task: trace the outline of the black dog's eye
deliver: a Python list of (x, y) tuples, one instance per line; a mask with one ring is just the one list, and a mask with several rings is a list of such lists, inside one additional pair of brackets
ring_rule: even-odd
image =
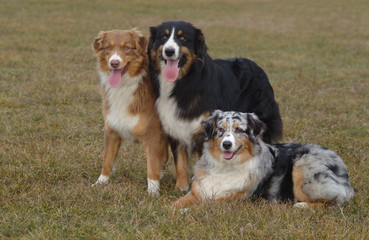
[(240, 134), (240, 133), (244, 133), (245, 131), (241, 128), (237, 127), (235, 130), (235, 133)]
[(182, 41), (186, 42), (188, 40), (183, 36), (182, 35), (179, 39)]
[(166, 40), (168, 37), (169, 36), (163, 35), (161, 38), (161, 40)]

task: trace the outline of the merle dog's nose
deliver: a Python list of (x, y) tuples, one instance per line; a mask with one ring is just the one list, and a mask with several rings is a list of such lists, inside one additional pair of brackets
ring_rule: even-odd
[(112, 60), (110, 63), (111, 67), (114, 68), (118, 68), (119, 66), (119, 61), (117, 60)]
[(169, 57), (173, 56), (175, 53), (175, 49), (173, 48), (166, 48), (165, 51), (164, 50), (166, 56)]
[(224, 141), (222, 144), (222, 145), (225, 150), (229, 150), (232, 146), (232, 142), (228, 141)]

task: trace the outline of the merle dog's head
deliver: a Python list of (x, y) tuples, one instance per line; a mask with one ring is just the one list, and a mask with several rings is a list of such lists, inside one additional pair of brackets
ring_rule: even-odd
[(150, 37), (148, 50), (150, 58), (158, 72), (163, 74), (167, 81), (173, 82), (181, 78), (186, 75), (195, 61), (202, 61), (203, 57), (206, 52), (206, 46), (204, 37), (201, 30), (186, 22), (180, 21), (167, 21), (169, 22), (164, 22), (158, 26), (154, 27), (150, 27)]
[(245, 161), (253, 156), (254, 145), (261, 141), (262, 134), (267, 126), (253, 113), (245, 113), (229, 111), (230, 112), (224, 112), (219, 110), (215, 110), (212, 115), (203, 121), (202, 125), (206, 133), (206, 149), (212, 154), (214, 158), (222, 161), (227, 160), (237, 159), (240, 161)]

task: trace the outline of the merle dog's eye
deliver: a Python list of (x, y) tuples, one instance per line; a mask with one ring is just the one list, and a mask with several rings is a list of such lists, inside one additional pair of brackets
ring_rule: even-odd
[(218, 128), (217, 131), (222, 134), (225, 132), (225, 129), (221, 128)]
[(242, 128), (237, 127), (235, 130), (236, 131), (234, 132), (239, 134), (245, 132)]

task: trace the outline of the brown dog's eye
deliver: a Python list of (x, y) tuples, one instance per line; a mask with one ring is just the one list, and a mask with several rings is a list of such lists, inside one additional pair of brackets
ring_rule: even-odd
[(132, 49), (130, 47), (126, 46), (123, 47), (123, 52), (126, 53), (127, 53)]

